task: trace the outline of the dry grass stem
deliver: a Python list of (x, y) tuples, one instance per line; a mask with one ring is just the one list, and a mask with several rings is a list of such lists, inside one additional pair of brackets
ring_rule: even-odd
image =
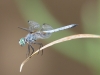
[(100, 36), (99, 35), (87, 34), (75, 34), (77, 35), (73, 35), (62, 38), (52, 42), (40, 48), (41, 49), (34, 52), (34, 53), (23, 61), (20, 67), (20, 73), (22, 70), (22, 68), (27, 61), (34, 55), (36, 54), (43, 49), (44, 49), (53, 45), (59, 43), (70, 40), (74, 39), (83, 38), (100, 38)]

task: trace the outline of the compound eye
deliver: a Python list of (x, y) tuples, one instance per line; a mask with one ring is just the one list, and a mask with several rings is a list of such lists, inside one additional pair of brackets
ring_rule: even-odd
[(25, 44), (25, 42), (24, 38), (22, 38), (19, 40), (19, 44), (22, 46), (26, 45)]

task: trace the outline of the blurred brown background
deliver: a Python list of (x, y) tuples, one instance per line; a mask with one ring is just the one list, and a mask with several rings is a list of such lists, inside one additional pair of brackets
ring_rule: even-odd
[[(21, 26), (25, 27), (24, 25), (28, 26), (27, 25), (27, 23), (22, 15), (19, 10), (18, 5), (15, 0), (0, 0), (0, 75), (93, 75), (94, 71), (94, 69), (73, 59), (69, 57), (67, 57), (62, 54), (58, 52), (54, 49), (51, 47), (46, 50), (44, 50), (44, 54), (45, 55), (41, 56), (41, 51), (40, 54), (35, 56), (27, 62), (23, 68), (22, 72), (20, 73), (19, 71), (20, 65), (25, 58), (25, 54), (27, 50), (27, 46), (23, 47), (19, 47), (21, 46), (18, 44), (19, 39), (27, 34), (25, 31), (20, 30), (16, 27)], [(87, 0), (50, 0), (42, 0), (42, 1), (51, 14), (60, 22), (64, 25), (66, 24), (66, 19), (68, 24), (73, 23), (71, 22), (76, 23), (80, 25), (76, 28), (73, 28), (72, 30), (77, 33), (83, 33), (81, 25), (80, 12), (82, 6)], [(42, 40), (39, 41), (44, 43), (42, 44), (46, 44), (47, 43)], [(97, 0), (94, 0), (94, 4), (95, 2)], [(69, 14), (67, 15), (65, 17), (65, 14)], [(38, 48), (37, 46), (34, 48)]]

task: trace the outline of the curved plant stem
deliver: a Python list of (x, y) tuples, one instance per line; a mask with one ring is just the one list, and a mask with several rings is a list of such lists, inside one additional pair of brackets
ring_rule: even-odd
[(22, 68), (27, 61), (34, 55), (38, 53), (40, 51), (55, 44), (59, 43), (70, 40), (74, 39), (83, 38), (100, 38), (100, 36), (99, 35), (89, 34), (75, 34), (77, 35), (73, 35), (62, 38), (52, 42), (40, 48), (40, 50), (39, 49), (36, 51), (30, 56), (23, 61), (20, 67), (20, 73), (22, 70)]

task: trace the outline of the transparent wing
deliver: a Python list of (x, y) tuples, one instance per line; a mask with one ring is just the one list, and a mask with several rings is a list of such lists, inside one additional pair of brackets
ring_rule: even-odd
[(41, 30), (39, 31), (44, 31), (53, 30), (53, 28), (48, 24), (44, 23), (42, 26)]
[(44, 23), (41, 29), (41, 30), (36, 33), (37, 38), (44, 39), (49, 38), (51, 35), (51, 33), (42, 32), (45, 31), (52, 30), (53, 28), (49, 25), (45, 23)]
[(32, 21), (28, 21), (29, 25), (29, 30), (32, 32), (37, 31), (40, 27), (40, 25), (36, 22)]

